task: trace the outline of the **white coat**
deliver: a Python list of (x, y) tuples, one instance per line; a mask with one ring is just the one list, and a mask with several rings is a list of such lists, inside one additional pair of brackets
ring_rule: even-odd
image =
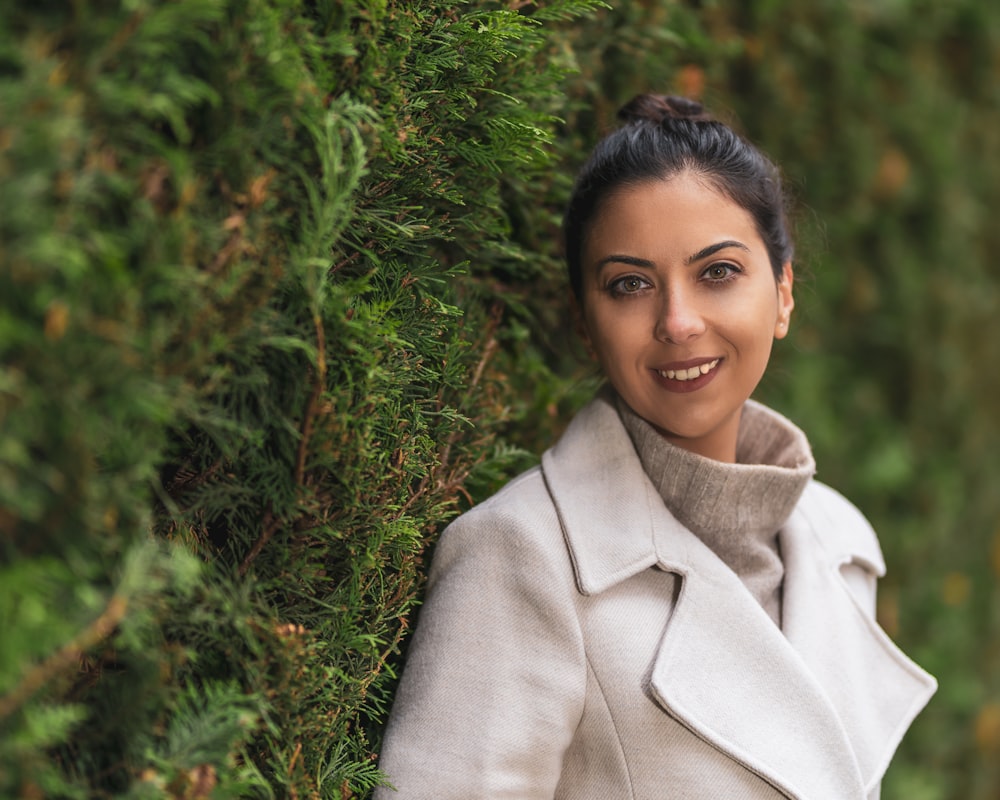
[(600, 396), (582, 411), (540, 464), (447, 527), (436, 550), (427, 591), (379, 761), (398, 793), (382, 788), (376, 800), (473, 800), (477, 798), (600, 800), (679, 798), (858, 800), (877, 798), (882, 777), (905, 731), (935, 690), (935, 681), (901, 652), (874, 620), (874, 579), (885, 571), (875, 533), (854, 506), (821, 483), (811, 481), (778, 539), (785, 568), (780, 631), (730, 568), (669, 513), (647, 477), (614, 407)]

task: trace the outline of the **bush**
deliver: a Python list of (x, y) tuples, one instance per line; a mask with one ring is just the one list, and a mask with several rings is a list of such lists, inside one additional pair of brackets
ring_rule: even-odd
[(419, 585), (422, 549), (475, 481), (498, 479), (518, 455), (497, 444), (496, 433), (515, 415), (497, 391), (507, 365), (535, 360), (521, 332), (533, 281), (550, 261), (535, 265), (511, 234), (533, 180), (548, 171), (560, 83), (573, 58), (553, 44), (557, 24), (595, 6), (586, 0), (549, 3), (520, 12), (474, 3), (96, 0), (72, 4), (20, 3), (0, 33), (0, 240), (2, 315), (0, 390), (0, 524), (4, 533), (0, 601), (0, 792), (6, 796), (355, 796), (374, 786), (377, 727), (393, 677), (392, 656)]

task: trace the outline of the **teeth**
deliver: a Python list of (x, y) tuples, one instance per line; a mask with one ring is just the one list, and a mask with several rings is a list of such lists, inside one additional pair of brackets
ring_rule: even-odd
[(712, 361), (698, 366), (680, 370), (659, 370), (660, 377), (681, 381), (691, 380), (707, 373), (714, 369), (719, 364), (719, 358)]

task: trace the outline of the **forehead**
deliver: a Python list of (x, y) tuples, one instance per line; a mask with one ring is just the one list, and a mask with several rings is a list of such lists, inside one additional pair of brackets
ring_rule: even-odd
[[(605, 250), (626, 247), (652, 251), (663, 251), (663, 255), (683, 253), (685, 257), (709, 244), (726, 239), (741, 241), (749, 247), (764, 248), (752, 217), (745, 209), (705, 179), (690, 172), (685, 172), (667, 179), (658, 179), (621, 187), (608, 195), (595, 215), (584, 243), (584, 261), (590, 261), (603, 255)], [(646, 252), (642, 255), (653, 256), (655, 252)]]

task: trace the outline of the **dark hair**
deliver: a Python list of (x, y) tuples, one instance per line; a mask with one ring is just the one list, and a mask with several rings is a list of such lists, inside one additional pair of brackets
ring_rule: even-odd
[(645, 94), (634, 98), (617, 113), (624, 124), (599, 142), (578, 175), (563, 223), (567, 264), (572, 289), (578, 300), (582, 299), (581, 257), (585, 238), (592, 222), (606, 198), (618, 188), (659, 179), (668, 179), (682, 172), (690, 170), (709, 182), (712, 186), (750, 213), (765, 246), (777, 280), (781, 277), (783, 265), (792, 259), (794, 248), (785, 209), (785, 202), (779, 170), (762, 152), (728, 126), (716, 120), (697, 102), (681, 97)]

